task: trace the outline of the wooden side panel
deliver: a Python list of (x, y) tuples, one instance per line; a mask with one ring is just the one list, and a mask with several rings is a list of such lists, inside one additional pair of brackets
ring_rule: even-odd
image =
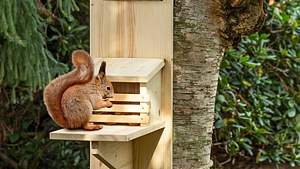
[(155, 75), (148, 83), (140, 85), (140, 92), (141, 96), (147, 96), (151, 98), (150, 107), (150, 121), (153, 122), (156, 120), (159, 120), (159, 116), (161, 109), (161, 73), (159, 73)]
[(155, 169), (168, 169), (172, 168), (172, 100), (173, 67), (172, 69), (173, 49), (173, 0), (153, 1), (117, 1), (91, 0), (91, 37), (90, 44), (91, 50), (90, 52), (92, 57), (128, 57), (163, 58), (165, 61), (165, 65), (162, 71), (162, 91), (161, 106), (162, 104), (160, 115), (165, 122), (166, 127), (162, 134), (161, 138), (150, 162), (149, 167)]
[[(143, 136), (133, 140), (133, 149), (134, 169), (147, 169), (149, 166), (151, 160), (155, 162), (159, 160), (154, 157), (154, 160), (153, 158), (153, 154), (157, 147), (157, 145), (160, 139), (163, 129), (161, 129)], [(152, 163), (152, 168), (156, 167), (155, 166), (154, 167)], [(148, 153), (143, 153), (146, 152)]]

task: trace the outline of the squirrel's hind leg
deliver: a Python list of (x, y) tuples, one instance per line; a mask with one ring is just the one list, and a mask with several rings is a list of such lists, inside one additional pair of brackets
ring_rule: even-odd
[(97, 130), (102, 128), (102, 126), (101, 125), (97, 125), (89, 122), (89, 118), (92, 113), (93, 109), (92, 105), (89, 100), (88, 100), (84, 98), (74, 96), (70, 99), (64, 100), (63, 104), (62, 105), (64, 111), (65, 117), (68, 123), (68, 124), (67, 128), (71, 129), (82, 128), (88, 130)]

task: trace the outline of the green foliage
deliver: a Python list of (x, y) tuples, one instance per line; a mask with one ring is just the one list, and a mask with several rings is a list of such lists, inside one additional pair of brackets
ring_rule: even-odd
[[(50, 51), (55, 54), (55, 57), (65, 63), (71, 59), (69, 57), (75, 49), (84, 49), (89, 50), (89, 30), (88, 26), (89, 16), (89, 9), (88, 2), (82, 1), (77, 2), (81, 8), (80, 12), (75, 0), (68, 1), (64, 0), (57, 0), (55, 4), (47, 3), (48, 8), (52, 11), (54, 11), (58, 8), (61, 9), (58, 14), (59, 16), (55, 22), (55, 24), (50, 24), (46, 26), (48, 36), (47, 40)], [(74, 13), (75, 10), (79, 13)], [(49, 3), (52, 0), (48, 0)]]
[[(0, 86), (6, 87), (8, 86), (12, 88), (11, 97), (12, 101), (16, 103), (17, 101), (15, 88), (22, 86), (26, 86), (27, 95), (30, 95), (34, 91), (41, 89), (48, 83), (55, 73), (66, 71), (65, 65), (59, 63), (52, 58), (52, 54), (47, 50), (46, 41), (42, 31), (43, 23), (37, 12), (35, 1), (27, 0), (22, 1), (18, 0), (2, 0), (0, 3), (0, 36), (2, 40), (0, 45), (1, 49), (0, 58), (1, 62), (0, 67)], [(56, 70), (53, 73), (50, 69)]]
[(225, 59), (221, 65), (218, 94), (216, 102), (216, 131), (215, 138), (217, 142), (224, 142), (223, 147), (231, 158), (241, 154), (255, 156), (257, 162), (266, 161), (280, 163), (288, 163), (293, 166), (300, 165), (300, 1), (296, 1), (286, 0), (276, 4), (270, 11), (270, 16), (263, 31), (243, 38), (236, 49), (230, 49), (226, 54)]
[[(58, 129), (50, 118), (40, 100), (42, 101), (41, 94), (35, 95), (34, 100), (22, 100), (22, 104), (13, 104), (9, 102), (9, 98), (5, 98), (6, 93), (11, 92), (7, 90), (2, 90), (3, 96), (0, 103), (1, 107), (0, 112), (0, 136), (2, 135), (2, 139), (0, 138), (0, 153), (3, 157), (3, 154), (12, 160), (18, 167), (25, 169), (29, 168), (33, 169), (66, 168), (64, 169), (77, 168), (86, 168), (88, 165), (88, 159), (89, 153), (87, 148), (89, 144), (85, 143), (57, 141), (49, 140), (48, 137), (49, 132)], [(0, 157), (0, 168), (5, 168), (7, 169), (12, 168), (12, 164)]]
[(71, 52), (75, 49), (83, 49), (88, 50), (89, 39), (88, 36), (88, 15), (89, 10), (87, 9), (89, 2), (84, 0), (77, 1), (73, 0), (0, 0), (0, 7), (0, 83), (0, 168), (10, 169), (18, 167), (23, 169), (52, 168), (66, 169), (79, 168), (86, 168), (88, 165), (88, 144), (76, 142), (58, 141), (49, 140), (49, 132), (58, 128), (50, 118), (43, 105), (42, 92), (43, 87), (55, 76), (69, 70), (66, 63), (70, 63), (70, 58)]

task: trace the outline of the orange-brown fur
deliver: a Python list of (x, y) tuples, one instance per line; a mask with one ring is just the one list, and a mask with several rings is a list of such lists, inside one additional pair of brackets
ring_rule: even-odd
[(72, 53), (72, 61), (76, 68), (72, 71), (55, 79), (45, 88), (44, 95), (44, 101), (47, 108), (49, 114), (52, 118), (58, 125), (62, 127), (71, 129), (78, 128), (83, 128), (89, 130), (93, 130), (102, 128), (102, 126), (98, 125), (88, 122), (89, 117), (94, 109), (97, 109), (105, 107), (111, 107), (112, 103), (107, 100), (102, 100), (113, 96), (113, 88), (110, 82), (106, 79), (105, 72), (105, 62), (102, 62), (100, 70), (97, 76), (93, 78), (93, 73), (94, 67), (93, 62), (89, 55), (85, 51), (79, 50)]

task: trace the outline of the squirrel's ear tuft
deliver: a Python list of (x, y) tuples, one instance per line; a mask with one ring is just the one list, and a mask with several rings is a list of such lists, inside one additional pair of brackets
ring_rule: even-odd
[(103, 73), (105, 76), (106, 62), (104, 61), (102, 61), (99, 71), (99, 74)]
[(99, 80), (101, 80), (105, 75), (106, 63), (104, 60), (101, 64), (98, 75), (95, 77)]

